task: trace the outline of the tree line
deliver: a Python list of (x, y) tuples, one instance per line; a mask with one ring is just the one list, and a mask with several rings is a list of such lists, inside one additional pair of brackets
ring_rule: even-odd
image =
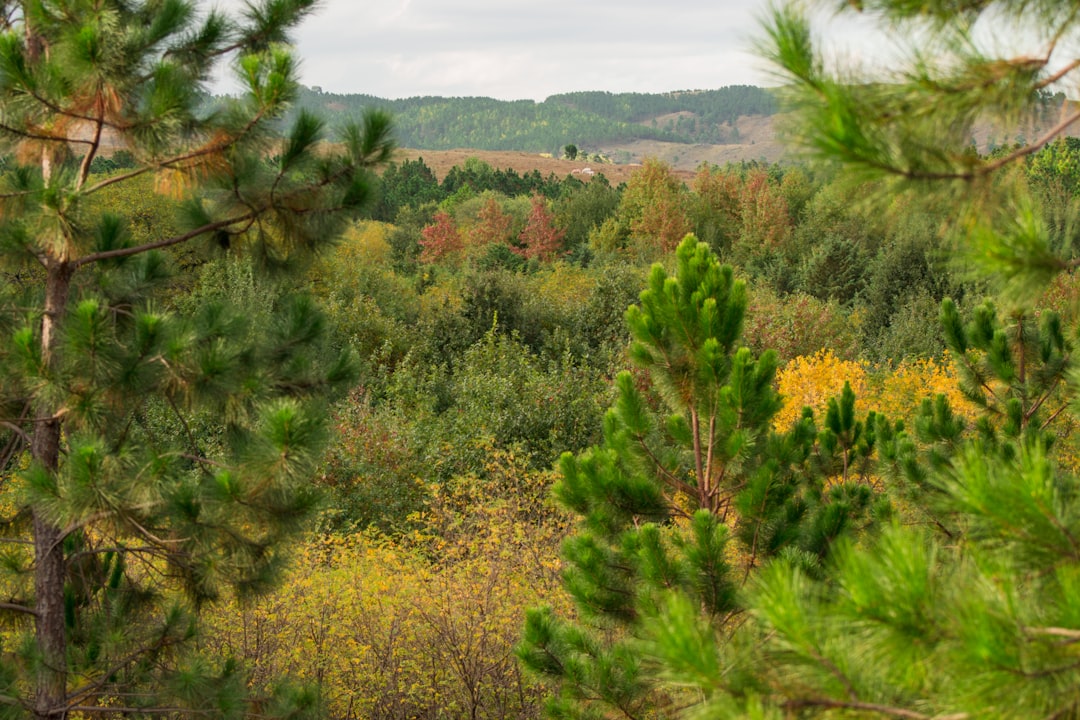
[[(558, 154), (567, 141), (591, 148), (607, 143), (644, 139), (683, 143), (737, 143), (734, 122), (742, 115), (770, 115), (776, 112), (775, 98), (768, 91), (750, 86), (735, 86), (716, 90), (655, 94), (629, 93), (577, 93), (556, 95), (538, 103), (532, 100), (502, 101), (486, 98), (457, 98), (423, 97), (389, 100), (366, 95), (346, 95), (301, 88), (296, 107), (322, 114), (357, 116), (366, 108), (377, 108), (394, 114), (398, 141), (405, 147), (435, 150), (467, 147), (488, 150), (517, 150)], [(649, 122), (655, 118), (681, 112), (691, 113), (693, 117), (676, 119), (660, 124)]]

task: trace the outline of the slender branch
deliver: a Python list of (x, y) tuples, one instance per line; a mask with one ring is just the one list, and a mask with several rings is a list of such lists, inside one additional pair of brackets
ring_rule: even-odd
[(100, 146), (104, 121), (104, 110), (103, 101), (99, 91), (95, 99), (95, 105), (97, 106), (98, 114), (97, 120), (94, 124), (94, 134), (89, 148), (84, 156), (81, 164), (76, 182), (76, 190), (81, 189), (84, 185), (89, 175), (91, 166)]
[(1025, 426), (1038, 411), (1057, 386), (1061, 379), (1060, 378), (1055, 378), (1052, 384), (1026, 412), (1024, 412), (1023, 417)]
[(67, 136), (42, 133), (38, 133), (14, 127), (5, 123), (0, 123), (0, 131), (31, 140), (35, 140), (67, 144), (67, 143), (90, 144), (90, 140)]
[(229, 466), (220, 462), (214, 461), (204, 457), (185, 453), (180, 453), (178, 457), (200, 464), (223, 469), (229, 469)]
[(235, 135), (225, 140), (207, 145), (195, 150), (163, 160), (149, 164), (134, 170), (99, 181), (86, 190), (84, 194), (92, 194), (111, 185), (128, 180), (156, 169), (169, 169), (204, 156), (222, 152), (237, 144), (247, 136), (257, 125), (265, 114), (261, 111), (254, 115)]
[(38, 611), (30, 607), (16, 603), (0, 602), (0, 610), (5, 610), (18, 613), (28, 614), (34, 616), (39, 616)]
[[(77, 689), (68, 692), (66, 698), (68, 702), (76, 703), (110, 682), (112, 677), (126, 666), (148, 653), (160, 651), (177, 644), (184, 642), (181, 639), (165, 635), (155, 640), (153, 644), (133, 651), (109, 668), (97, 675), (98, 679), (88, 683)], [(80, 706), (69, 706), (69, 709), (74, 709)], [(97, 710), (104, 710), (107, 708), (98, 708)]]
[(81, 557), (111, 553), (126, 553), (148, 555), (156, 557), (162, 557), (166, 554), (155, 546), (110, 546), (89, 550), (85, 550), (77, 552), (68, 556), (67, 563)]
[(1028, 627), (1023, 630), (1031, 635), (1042, 635), (1058, 637), (1066, 639), (1072, 642), (1080, 642), (1080, 630), (1058, 627)]
[[(710, 410), (709, 432), (705, 470), (705, 476), (711, 480), (713, 474), (714, 456), (716, 444), (716, 431), (717, 411), (714, 405)], [(719, 478), (713, 487), (719, 489)], [(710, 509), (715, 512), (715, 507)]]
[(811, 707), (818, 707), (832, 709), (847, 709), (875, 713), (908, 720), (966, 720), (970, 717), (968, 713), (957, 713), (943, 716), (939, 715), (932, 716), (903, 708), (892, 707), (880, 704), (855, 701), (841, 701), (824, 698), (802, 698), (802, 699), (786, 701), (783, 706), (786, 709), (796, 710)]
[(690, 413), (693, 444), (693, 450), (698, 489), (699, 507), (707, 507), (710, 495), (709, 478), (705, 477), (704, 470), (705, 464), (700, 434), (700, 417), (696, 409), (691, 407)]
[(29, 196), (36, 193), (38, 191), (15, 191), (17, 192), (0, 193), (0, 200), (4, 200), (25, 197)]
[(830, 659), (819, 653), (816, 649), (811, 649), (810, 654), (830, 672), (845, 688), (852, 702), (857, 702), (858, 695), (851, 681)]
[(146, 165), (125, 173), (111, 176), (92, 185), (84, 191), (84, 195), (90, 195), (112, 185), (129, 180), (157, 169), (155, 165)]
[(857, 162), (867, 167), (910, 180), (924, 180), (928, 181), (945, 180), (956, 180), (969, 181), (989, 175), (1009, 164), (1037, 152), (1080, 119), (1080, 110), (1069, 115), (1033, 142), (991, 162), (983, 164), (970, 171), (931, 172), (905, 169), (889, 163), (880, 161), (873, 161), (865, 157), (856, 155), (849, 156), (853, 162)]
[(181, 716), (199, 715), (204, 716), (216, 715), (217, 711), (203, 710), (181, 707), (132, 707), (111, 705), (107, 706), (90, 706), (76, 705), (66, 708), (70, 712), (79, 712), (93, 714), (103, 713), (107, 714), (128, 713), (136, 715), (161, 714), (177, 714)]
[(989, 174), (1020, 158), (1033, 154), (1059, 135), (1080, 119), (1080, 110), (1067, 116), (1041, 136), (1033, 143), (1017, 150), (995, 161), (980, 167), (976, 173), (967, 178)]
[(185, 242), (201, 235), (231, 226), (243, 223), (250, 223), (258, 215), (254, 210), (239, 216), (207, 224), (183, 234), (143, 245), (93, 253), (72, 261), (71, 265), (76, 269), (85, 265), (105, 260), (132, 256), (152, 250), (168, 247)]
[(1068, 405), (1062, 405), (1048, 417), (1040, 427), (1040, 431), (1046, 429), (1063, 411), (1067, 409)]
[(24, 442), (29, 443), (31, 440), (30, 436), (17, 425), (7, 421), (0, 421), (0, 425), (10, 430), (20, 437)]
[(1080, 67), (1080, 59), (1076, 59), (1069, 63), (1060, 70), (1034, 85), (1035, 89), (1043, 89), (1053, 84), (1074, 70)]
[[(172, 410), (176, 418), (180, 423), (187, 437), (188, 442), (190, 446), (190, 455), (184, 455), (187, 459), (197, 460), (201, 459), (198, 444), (194, 434), (187, 420), (180, 411), (171, 392), (166, 394), (169, 406)], [(162, 361), (168, 368), (168, 363), (162, 357)], [(205, 470), (204, 465), (199, 467)]]
[(662, 464), (660, 460), (647, 445), (643, 437), (638, 437), (637, 440), (639, 445), (644, 451), (648, 458), (653, 464), (664, 481), (675, 490), (679, 491), (691, 496), (696, 495), (696, 490), (687, 483), (674, 475)]

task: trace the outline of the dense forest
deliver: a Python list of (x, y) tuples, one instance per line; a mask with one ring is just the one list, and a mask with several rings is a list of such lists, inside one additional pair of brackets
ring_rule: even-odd
[[(660, 160), (646, 160), (624, 184), (495, 168), (473, 157), (439, 179), (423, 159), (399, 160), (387, 107), (368, 107), (337, 132), (295, 104), (323, 94), (298, 86), (293, 58), (279, 43), (309, 10), (306, 0), (267, 0), (239, 20), (185, 13), (186, 4), (91, 1), (63, 6), (27, 2), (0, 36), (0, 461), (0, 718), (152, 717), (413, 719), (576, 718), (1067, 718), (1079, 713), (1080, 453), (1076, 344), (1080, 338), (1080, 141), (1061, 134), (1080, 114), (1046, 88), (1078, 66), (960, 55), (889, 85), (830, 76), (799, 8), (774, 6), (763, 51), (790, 79), (783, 94), (805, 161), (703, 165), (689, 182)], [(534, 123), (541, 104), (627, 126), (660, 113), (691, 113), (717, 124), (770, 106), (750, 88), (705, 93), (561, 95), (521, 112)], [(1056, 131), (981, 152), (970, 140), (985, 115), (1042, 122), (1054, 107)], [(248, 88), (207, 112), (199, 89), (228, 56)], [(967, 49), (981, 5), (958, 28), (951, 4), (924, 3), (919, 18)], [(1064, 36), (1075, 16), (1025, 2), (1007, 8)], [(884, 0), (874, 6), (902, 25), (916, 6)], [(105, 131), (123, 143), (122, 152), (105, 153)]]
[(777, 101), (768, 90), (747, 86), (736, 86), (713, 90), (690, 91), (661, 94), (623, 93), (576, 93), (552, 96), (539, 103), (530, 100), (502, 101), (486, 98), (451, 98), (429, 97), (388, 100), (365, 95), (343, 95), (302, 87), (296, 107), (335, 117), (359, 117), (363, 110), (374, 107), (394, 114), (398, 141), (403, 146), (422, 149), (466, 148), (560, 153), (564, 145), (571, 143), (590, 149), (601, 144), (643, 138), (681, 143), (722, 144), (739, 140), (734, 121), (742, 115), (774, 115)]
[[(780, 493), (736, 537), (760, 556), (737, 571), (795, 552), (812, 568), (825, 561), (829, 546), (855, 526), (868, 531), (894, 514), (919, 516), (916, 507), (889, 507), (879, 478), (917, 478), (938, 451), (935, 441), (903, 430), (941, 421), (923, 399), (942, 392), (961, 427), (986, 412), (960, 389), (966, 361), (979, 362), (973, 339), (960, 344), (937, 320), (946, 297), (959, 324), (997, 321), (983, 301), (990, 288), (957, 262), (939, 229), (949, 221), (949, 207), (901, 198), (882, 210), (869, 184), (855, 198), (840, 177), (817, 168), (751, 164), (704, 169), (687, 185), (660, 162), (647, 162), (626, 185), (498, 171), (474, 159), (439, 181), (420, 159), (386, 166), (368, 212), (384, 219), (359, 221), (300, 277), (266, 275), (250, 260), (212, 246), (174, 254), (165, 305), (185, 314), (226, 301), (244, 309), (240, 338), (286, 320), (294, 297), (303, 292), (323, 307), (321, 353), (360, 358), (351, 389), (332, 405), (333, 445), (315, 474), (327, 501), (312, 534), (295, 548), (302, 560), (278, 591), (255, 600), (229, 601), (206, 616), (208, 648), (247, 659), (245, 679), (259, 695), (269, 695), (282, 675), (315, 683), (319, 712), (331, 717), (537, 717), (552, 686), (519, 668), (515, 654), (526, 609), (541, 604), (568, 618), (577, 615), (560, 578), (583, 561), (557, 551), (572, 529), (578, 501), (560, 490), (571, 512), (548, 499), (552, 486), (586, 470), (551, 467), (561, 452), (580, 453), (584, 464), (612, 440), (612, 408), (660, 414), (655, 420), (621, 418), (659, 431), (667, 396), (642, 370), (628, 376), (637, 331), (623, 316), (656, 288), (654, 262), (679, 279), (691, 273), (692, 255), (735, 268), (726, 280), (732, 322), (722, 353), (754, 379), (755, 392), (739, 401), (759, 413), (755, 433), (789, 438)], [(1031, 157), (1025, 180), (1048, 211), (1063, 212), (1076, 186), (1080, 144), (1063, 140)], [(153, 192), (148, 179), (107, 198), (134, 220), (136, 234), (179, 230), (169, 199)], [(162, 406), (141, 421), (157, 436), (213, 443), (221, 431), (212, 411), (178, 424)], [(1076, 285), (1065, 277), (1042, 298), (1035, 313), (1075, 317)], [(746, 482), (776, 460), (766, 444), (726, 459)], [(620, 688), (643, 712), (669, 697), (633, 684)], [(651, 438), (655, 451), (679, 462), (679, 433)], [(1063, 415), (1056, 452), (1069, 463), (1078, 455)], [(714, 501), (740, 508), (762, 490), (752, 485)], [(546, 613), (529, 630), (538, 648), (552, 642)], [(666, 516), (662, 497), (655, 508), (639, 517)], [(124, 171), (101, 163), (105, 178)]]

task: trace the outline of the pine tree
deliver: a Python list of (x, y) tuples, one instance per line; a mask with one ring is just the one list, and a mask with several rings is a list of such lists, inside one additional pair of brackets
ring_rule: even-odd
[[(997, 2), (956, 6), (948, 3), (875, 0), (849, 5), (882, 21), (893, 35), (919, 38), (909, 63), (883, 81), (846, 67), (833, 76), (814, 42), (809, 19), (793, 6), (776, 9), (768, 27), (767, 53), (790, 81), (786, 92), (802, 146), (859, 180), (873, 179), (890, 193), (904, 189), (954, 203), (959, 221), (952, 230), (1002, 290), (1000, 303), (977, 306), (966, 323), (951, 301), (941, 308), (945, 337), (960, 369), (962, 392), (981, 409), (977, 422), (966, 424), (941, 397), (925, 403), (917, 421), (918, 453), (909, 437), (878, 438), (878, 451), (905, 468), (894, 479), (908, 496), (907, 509), (879, 535), (860, 544), (841, 538), (819, 577), (781, 557), (764, 569), (746, 595), (750, 619), (731, 637), (720, 638), (688, 612), (672, 613), (648, 652), (662, 660), (666, 677), (699, 693), (711, 717), (890, 717), (911, 720), (989, 718), (1070, 718), (1079, 715), (1077, 649), (1080, 627), (1077, 581), (1080, 575), (1080, 484), (1065, 440), (1076, 395), (1075, 328), (1066, 328), (1051, 312), (1034, 319), (1028, 302), (1055, 274), (1076, 264), (1068, 248), (1060, 248), (1017, 168), (1080, 116), (1065, 106), (1060, 121), (1029, 144), (985, 158), (968, 145), (974, 122), (993, 118), (1010, 126), (1041, 116), (1043, 88), (1070, 78), (1077, 68), (1057, 41), (1076, 33), (1077, 15), (1061, 3)], [(996, 55), (979, 28), (1040, 46), (1012, 57)]]
[[(962, 323), (952, 303), (945, 302), (942, 317), (951, 351), (959, 358), (963, 392), (983, 410), (970, 426), (953, 414), (943, 396), (925, 403), (917, 424), (924, 457), (920, 463), (907, 455), (909, 515), (863, 546), (841, 540), (821, 583), (782, 558), (765, 570), (747, 597), (755, 620), (744, 625), (735, 643), (745, 651), (739, 656), (709, 639), (695, 648), (698, 658), (679, 658), (686, 667), (708, 660), (720, 670), (713, 678), (681, 676), (714, 700), (712, 709), (719, 717), (743, 717), (750, 711), (780, 718), (797, 711), (804, 715), (919, 718), (1020, 717), (1072, 717), (1077, 713), (1075, 643), (1079, 635), (1075, 592), (1080, 563), (1075, 544), (1080, 530), (1080, 479), (1061, 470), (1055, 448), (1063, 412), (1072, 399), (1073, 343), (1063, 334), (1059, 319), (1048, 312), (1038, 325), (1026, 316), (1000, 316), (992, 303), (981, 306), (968, 323)], [(667, 635), (676, 638), (698, 632), (684, 620), (675, 620)], [(733, 674), (744, 679), (735, 687), (720, 679)], [(675, 657), (680, 651), (665, 638), (666, 653)]]
[[(197, 656), (198, 609), (227, 592), (254, 593), (268, 588), (316, 499), (308, 484), (325, 438), (321, 398), (354, 377), (351, 357), (324, 352), (325, 320), (303, 296), (281, 298), (258, 328), (250, 325), (250, 309), (209, 301), (194, 314), (180, 315), (167, 296), (171, 250), (197, 244), (250, 257), (261, 268), (280, 269), (330, 243), (348, 217), (367, 197), (369, 165), (386, 161), (392, 148), (387, 117), (374, 113), (339, 134), (340, 152), (312, 152), (326, 134), (322, 121), (302, 112), (281, 141), (275, 126), (297, 89), (296, 64), (286, 45), (289, 31), (313, 9), (314, 0), (265, 0), (248, 5), (239, 21), (186, 0), (68, 0), (60, 2), (5, 2), (0, 17), (0, 260), (1, 273), (0, 423), (8, 433), (0, 470), (5, 498), (16, 506), (0, 527), (3, 561), (0, 602), (5, 631), (0, 650), (0, 715), (45, 718), (126, 713), (241, 715), (245, 710), (243, 672), (234, 662)], [(181, 230), (136, 243), (112, 190), (147, 179), (176, 199)], [(235, 99), (210, 99), (205, 90), (220, 65), (231, 64), (244, 91)], [(112, 147), (127, 151), (131, 166), (101, 176), (90, 169)]]
[(756, 358), (739, 342), (746, 306), (745, 288), (703, 243), (688, 235), (676, 252), (677, 274), (670, 278), (660, 265), (654, 265), (648, 287), (625, 315), (634, 340), (629, 354), (642, 373), (622, 372), (616, 379), (618, 398), (605, 417), (603, 445), (561, 459), (556, 498), (579, 517), (578, 531), (564, 544), (564, 583), (579, 611), (581, 623), (564, 621), (545, 609), (530, 612), (520, 655), (528, 668), (559, 681), (559, 692), (547, 708), (553, 717), (591, 717), (615, 713), (628, 718), (642, 718), (696, 700), (665, 681), (664, 671), (650, 653), (650, 637), (669, 626), (672, 612), (723, 635), (743, 612), (738, 590), (766, 559), (782, 555), (813, 574), (820, 568), (837, 538), (868, 525), (881, 510), (871, 486), (844, 473), (856, 458), (872, 455), (876, 432), (888, 425), (875, 416), (856, 419), (851, 388), (836, 402), (820, 432), (808, 410), (790, 431), (777, 432), (771, 424), (782, 403), (773, 385), (777, 357), (770, 351)]

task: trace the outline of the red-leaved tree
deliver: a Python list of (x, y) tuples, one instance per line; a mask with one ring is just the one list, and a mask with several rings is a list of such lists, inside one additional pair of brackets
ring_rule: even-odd
[(421, 232), (422, 238), (419, 243), (422, 249), (420, 256), (420, 262), (427, 264), (434, 263), (463, 248), (463, 241), (454, 221), (450, 214), (444, 211), (440, 211), (435, 214), (432, 224), (423, 228)]
[(513, 219), (510, 215), (504, 212), (498, 200), (494, 197), (488, 197), (477, 216), (477, 222), (469, 234), (470, 243), (480, 248), (487, 245), (507, 242), (510, 238)]
[(515, 251), (529, 259), (535, 258), (544, 261), (550, 261), (557, 255), (562, 248), (565, 231), (558, 228), (554, 225), (554, 216), (548, 209), (546, 199), (537, 193), (532, 199), (532, 207), (525, 226), (519, 236), (522, 247)]

